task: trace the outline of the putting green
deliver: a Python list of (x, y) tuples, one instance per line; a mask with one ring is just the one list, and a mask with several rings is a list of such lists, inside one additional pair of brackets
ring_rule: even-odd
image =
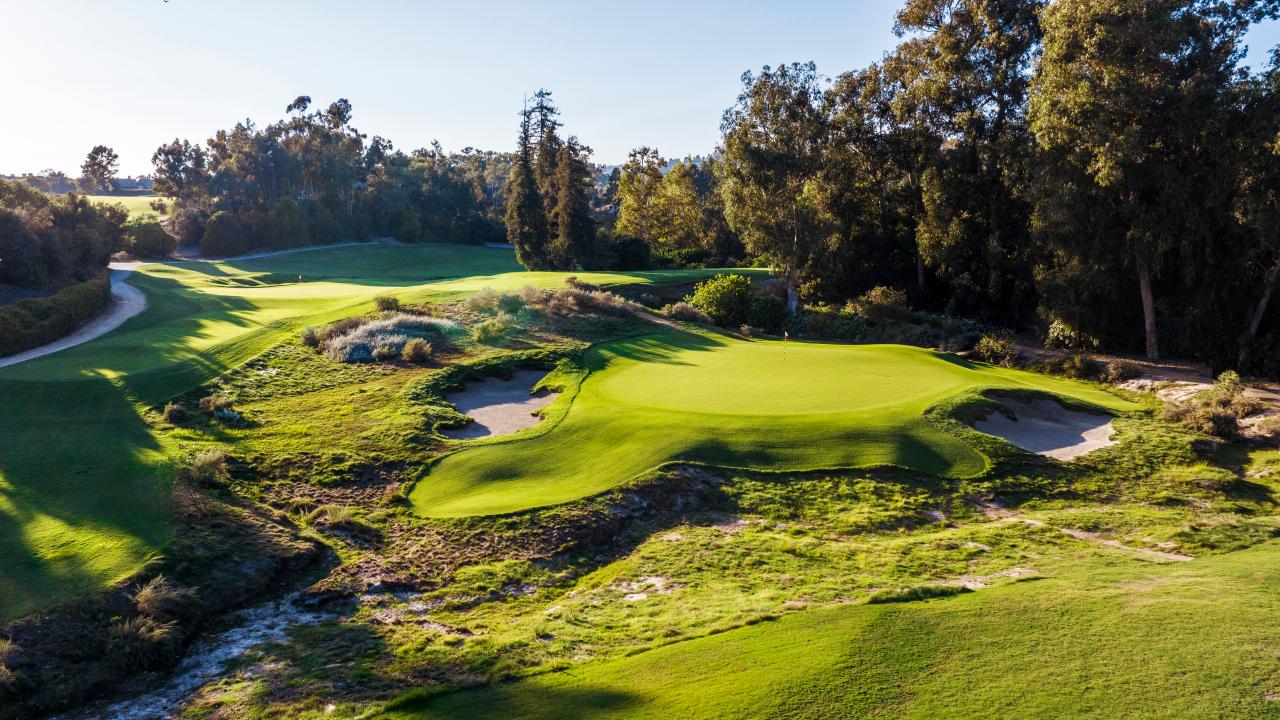
[(860, 346), (772, 341), (743, 341), (715, 334), (673, 331), (601, 345), (586, 354), (589, 373), (577, 393), (565, 393), (549, 410), (555, 420), (502, 441), (467, 447), (440, 460), (412, 491), (411, 500), (419, 514), (436, 517), (499, 514), (567, 502), (607, 490), (666, 463), (677, 461), (774, 471), (796, 471), (894, 466), (947, 477), (971, 477), (987, 469), (988, 459), (959, 438), (928, 422), (923, 413), (937, 402), (963, 392), (986, 389), (1024, 389), (1059, 394), (1119, 412), (1140, 407), (1090, 385), (970, 362), (949, 354), (902, 346)]

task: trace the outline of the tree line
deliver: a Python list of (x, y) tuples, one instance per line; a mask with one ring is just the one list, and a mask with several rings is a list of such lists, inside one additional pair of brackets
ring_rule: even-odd
[(1280, 373), (1280, 323), (1271, 299), (1280, 280), (1280, 205), (1280, 54), (1260, 73), (1241, 68), (1242, 38), (1251, 25), (1278, 14), (1275, 0), (908, 0), (895, 19), (899, 45), (876, 64), (826, 79), (812, 63), (788, 64), (743, 75), (741, 95), (722, 118), (722, 139), (710, 167), (660, 173), (661, 158), (650, 147), (637, 149), (620, 172), (617, 228), (654, 248), (743, 246), (778, 270), (791, 304), (853, 297), (877, 285), (901, 288), (918, 307), (1044, 334), (1059, 346), (1199, 357), (1219, 367)]
[(286, 106), (286, 118), (261, 128), (247, 120), (217, 133), (202, 146), (179, 138), (158, 147), (152, 158), (155, 191), (176, 201), (170, 228), (181, 244), (200, 245), (207, 254), (230, 255), (254, 248), (279, 248), (389, 235), (402, 241), (501, 242), (504, 236), (500, 193), (511, 155), (467, 148), (460, 152), (446, 153), (438, 143), (406, 154), (380, 135), (370, 138), (351, 125), (353, 106), (343, 98), (315, 111), (309, 96), (300, 96)]

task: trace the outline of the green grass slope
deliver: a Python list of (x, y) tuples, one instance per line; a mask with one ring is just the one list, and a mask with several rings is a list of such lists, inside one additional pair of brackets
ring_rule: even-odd
[(85, 197), (95, 203), (108, 204), (119, 204), (124, 206), (131, 217), (141, 217), (147, 215), (163, 216), (150, 207), (150, 203), (156, 200), (164, 200), (167, 205), (171, 205), (172, 201), (152, 194), (124, 194), (120, 195), (89, 195)]
[[(129, 575), (169, 540), (168, 480), (173, 449), (151, 431), (141, 415), (146, 409), (245, 362), (305, 326), (372, 310), (374, 296), (389, 292), (407, 301), (456, 298), (488, 286), (515, 290), (527, 284), (560, 286), (568, 273), (521, 273), (510, 251), (457, 245), (404, 245), (331, 248), (254, 260), (212, 263), (164, 263), (144, 266), (129, 279), (148, 295), (148, 309), (100, 339), (36, 360), (0, 370), (0, 533), (0, 622)], [(579, 274), (584, 280), (606, 284), (694, 281), (715, 271)]]
[(565, 393), (554, 413), (572, 400), (564, 419), (508, 441), (465, 448), (440, 460), (412, 491), (411, 499), (419, 514), (438, 517), (496, 514), (571, 501), (611, 488), (667, 462), (679, 461), (764, 470), (795, 471), (892, 465), (942, 476), (965, 477), (983, 472), (988, 460), (964, 441), (927, 421), (923, 413), (937, 402), (969, 391), (1002, 388), (1051, 392), (1121, 412), (1139, 407), (1090, 385), (965, 361), (952, 355), (903, 346), (857, 346), (771, 341), (745, 341), (707, 333), (673, 331), (596, 347), (585, 358), (590, 372), (577, 394)]
[(666, 646), (637, 655), (433, 698), (404, 700), (384, 716), (398, 720), (681, 718), (1093, 718), (1274, 718), (1280, 714), (1274, 699), (1280, 689), (1275, 654), (1280, 632), (1273, 619), (1280, 610), (1280, 546), (1273, 542), (1245, 551), (1177, 565), (1092, 559), (1051, 578), (1013, 584), (943, 600), (889, 605), (855, 605), (803, 612), (729, 632)]

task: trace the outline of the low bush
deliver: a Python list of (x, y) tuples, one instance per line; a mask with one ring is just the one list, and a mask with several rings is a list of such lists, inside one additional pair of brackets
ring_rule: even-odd
[(661, 314), (673, 319), (686, 322), (710, 324), (713, 322), (712, 318), (702, 311), (687, 302), (682, 301), (665, 306), (660, 310)]
[(414, 338), (440, 337), (461, 333), (461, 326), (451, 320), (427, 316), (397, 313), (375, 320), (352, 318), (335, 323), (318, 334), (318, 346), (332, 359), (339, 362), (354, 363), (391, 360), (401, 357), (405, 345)]
[(522, 296), (518, 293), (504, 293), (498, 299), (497, 304), (500, 311), (514, 316), (526, 307), (526, 303)]
[(1211, 388), (1203, 391), (1183, 402), (1167, 402), (1163, 414), (1165, 419), (1205, 433), (1225, 438), (1239, 437), (1240, 431), (1240, 421), (1260, 409), (1260, 403), (1246, 394), (1246, 388), (1234, 371), (1226, 371), (1220, 375)]
[(911, 315), (905, 291), (884, 286), (877, 286), (869, 290), (852, 302), (853, 307), (859, 315), (873, 322), (896, 321), (906, 320)]
[(243, 253), (249, 248), (241, 226), (234, 215), (225, 211), (219, 211), (209, 218), (200, 241), (200, 249), (202, 254), (213, 257), (224, 257), (237, 255)]
[(0, 308), (0, 356), (14, 354), (52, 342), (68, 335), (103, 312), (111, 302), (110, 277), (105, 272), (92, 280), (65, 288), (51, 297), (24, 299)]
[(974, 348), (974, 354), (982, 361), (1005, 367), (1012, 367), (1016, 361), (1018, 356), (1016, 345), (1012, 337), (1003, 333), (986, 333), (980, 337)]
[(432, 344), (425, 340), (420, 338), (414, 338), (406, 342), (402, 351), (402, 359), (407, 362), (419, 365), (429, 363), (433, 349)]
[(1141, 369), (1137, 366), (1131, 363), (1123, 362), (1111, 362), (1107, 363), (1101, 374), (1099, 379), (1106, 383), (1117, 384), (1141, 377), (1142, 373)]
[(837, 308), (827, 305), (821, 305), (805, 308), (800, 315), (800, 330), (805, 336), (816, 339), (838, 340), (850, 342), (862, 339), (867, 331), (867, 322), (851, 303), (842, 308)]
[(756, 292), (748, 278), (740, 275), (718, 275), (695, 286), (694, 292), (685, 300), (690, 304), (707, 315), (717, 324), (727, 327), (736, 327), (746, 324), (772, 332), (778, 330), (789, 315), (785, 302), (776, 296)]
[(185, 423), (189, 420), (189, 413), (187, 409), (184, 405), (178, 403), (170, 402), (165, 407), (162, 414), (163, 420), (168, 423), (174, 425), (181, 425)]
[(144, 670), (164, 665), (176, 659), (181, 647), (181, 633), (176, 623), (159, 621), (149, 617), (133, 617), (112, 625), (109, 634), (110, 654), (129, 670)]
[(868, 600), (868, 604), (881, 604), (919, 601), (940, 598), (944, 598), (966, 593), (973, 591), (963, 586), (941, 585), (921, 585), (902, 589), (880, 591), (872, 595)]
[(1050, 349), (1075, 350), (1097, 350), (1100, 345), (1098, 339), (1074, 328), (1060, 319), (1053, 319), (1047, 330), (1044, 341), (1044, 347)]
[(160, 223), (150, 217), (131, 220), (124, 225), (121, 248), (133, 258), (165, 258), (172, 254), (177, 244), (176, 239), (163, 229)]
[(1043, 373), (1063, 376), (1075, 379), (1090, 379), (1098, 377), (1102, 371), (1102, 367), (1095, 361), (1080, 353), (1074, 353), (1066, 356), (1048, 359), (1036, 364), (1032, 369)]
[(488, 344), (499, 343), (514, 326), (506, 315), (500, 315), (482, 321), (471, 327), (471, 338), (477, 342)]
[(572, 287), (552, 291), (545, 301), (548, 312), (557, 315), (569, 317), (589, 316), (598, 313), (609, 315), (620, 316), (632, 313), (636, 306), (618, 295), (603, 290), (591, 290)]
[(301, 342), (308, 347), (317, 348), (320, 344), (320, 336), (321, 330), (313, 326), (308, 326), (303, 329), (300, 335)]
[(163, 621), (183, 618), (192, 612), (197, 595), (193, 589), (178, 586), (162, 575), (157, 575), (138, 589), (133, 596), (134, 606), (140, 614)]
[(225, 451), (217, 449), (203, 451), (187, 457), (179, 465), (176, 475), (178, 482), (198, 487), (214, 487), (225, 485), (229, 477)]
[(387, 295), (381, 295), (374, 298), (377, 309), (382, 312), (395, 312), (399, 311), (401, 307), (398, 297)]
[(212, 415), (221, 410), (231, 409), (235, 403), (229, 398), (215, 394), (202, 397), (199, 401), (198, 405), (201, 411), (208, 415)]
[(496, 310), (499, 297), (499, 295), (492, 287), (487, 287), (480, 290), (466, 299), (465, 304), (468, 309), (481, 312), (491, 312)]

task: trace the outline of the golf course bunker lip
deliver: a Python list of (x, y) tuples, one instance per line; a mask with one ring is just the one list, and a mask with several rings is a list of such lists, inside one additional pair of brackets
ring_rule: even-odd
[(1063, 461), (1071, 460), (1098, 449), (1117, 444), (1112, 438), (1114, 431), (1112, 416), (1069, 409), (1055, 399), (1046, 397), (1024, 400), (1003, 396), (994, 399), (1013, 416), (997, 411), (973, 424), (974, 430), (1001, 438), (1022, 449)]
[(450, 439), (463, 440), (508, 435), (537, 424), (542, 419), (538, 412), (555, 400), (559, 393), (542, 390), (535, 393), (530, 392), (545, 375), (546, 371), (530, 370), (518, 370), (507, 380), (491, 377), (469, 382), (463, 390), (448, 394), (446, 398), (460, 412), (472, 418), (473, 422), (461, 428), (441, 430), (441, 434)]

